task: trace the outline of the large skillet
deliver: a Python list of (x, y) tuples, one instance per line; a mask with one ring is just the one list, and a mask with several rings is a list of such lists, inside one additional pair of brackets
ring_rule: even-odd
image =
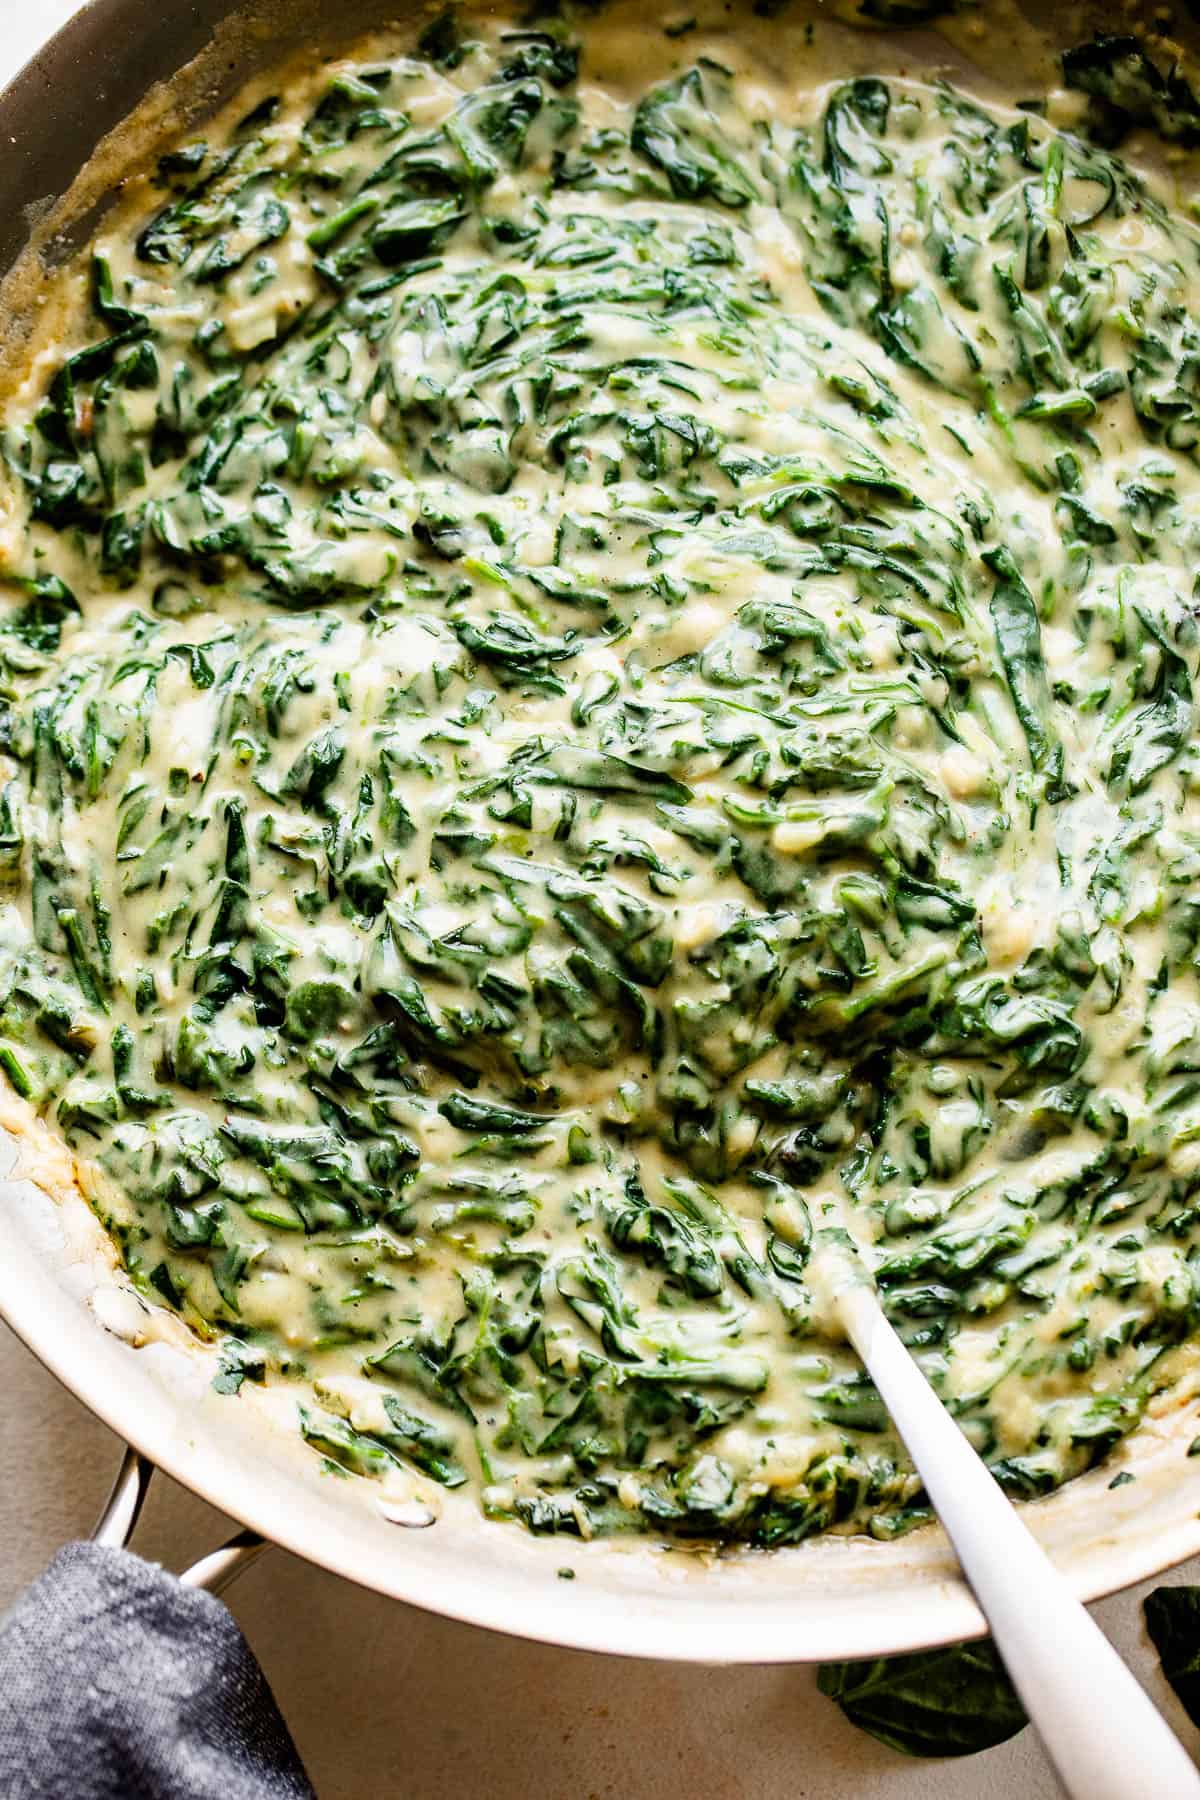
[[(0, 1314), (73, 1393), (141, 1456), (265, 1538), (362, 1585), (464, 1621), (581, 1649), (706, 1662), (765, 1662), (883, 1654), (979, 1634), (984, 1624), (939, 1530), (924, 1530), (889, 1545), (842, 1537), (771, 1553), (666, 1551), (646, 1540), (620, 1546), (528, 1537), (519, 1527), (486, 1523), (468, 1498), (421, 1530), (419, 1507), (398, 1520), (383, 1517), (370, 1484), (322, 1479), (316, 1458), (266, 1416), (257, 1394), (232, 1402), (210, 1392), (211, 1362), (176, 1339), (134, 1347), (118, 1333), (137, 1323), (136, 1306), (97, 1254), (99, 1234), (79, 1199), (60, 1205), (27, 1180), (0, 1179)], [(211, 106), (257, 66), (329, 30), (331, 16), (350, 13), (359, 32), (388, 12), (402, 21), (420, 0), (338, 8), (318, 0), (277, 0), (267, 28), (212, 39), (235, 15), (235, 0), (92, 0), (41, 51), (0, 97), (0, 275), (12, 267), (52, 203), (64, 197), (100, 143), (153, 89), (209, 47), (191, 107)], [(1197, 1428), (1193, 1401), (1162, 1412), (1117, 1459), (1028, 1510), (1029, 1517), (1081, 1596), (1091, 1598), (1137, 1581), (1200, 1550), (1200, 1460), (1184, 1456)], [(0, 1131), (0, 1174), (14, 1175), (14, 1145)], [(1136, 1467), (1138, 1482), (1109, 1488), (1116, 1466)], [(86, 208), (73, 235), (87, 231)]]

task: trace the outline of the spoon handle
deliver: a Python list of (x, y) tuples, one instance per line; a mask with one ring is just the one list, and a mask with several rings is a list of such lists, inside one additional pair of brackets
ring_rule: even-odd
[(873, 1289), (859, 1283), (839, 1295), (841, 1319), (913, 1458), (991, 1630), (995, 1644), (1067, 1794), (1074, 1800), (1142, 1800), (1150, 1794), (1182, 1800), (1200, 1797), (1200, 1775), (1175, 1735), (1031, 1534), (927, 1382), (885, 1317)]

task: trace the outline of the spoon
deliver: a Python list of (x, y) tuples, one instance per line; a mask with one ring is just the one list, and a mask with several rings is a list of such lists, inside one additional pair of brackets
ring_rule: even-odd
[(1200, 1798), (1200, 1774), (1173, 1732), (1034, 1538), (934, 1392), (883, 1313), (872, 1278), (850, 1237), (841, 1230), (817, 1232), (809, 1275), (819, 1302), (838, 1322), (865, 1365), (913, 1459), (989, 1626), (999, 1653), (1066, 1793), (1074, 1800), (1141, 1800), (1151, 1794), (1171, 1800)]

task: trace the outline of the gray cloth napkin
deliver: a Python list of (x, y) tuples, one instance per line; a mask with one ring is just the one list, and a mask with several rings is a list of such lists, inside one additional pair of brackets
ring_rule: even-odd
[(5, 1800), (313, 1800), (313, 1791), (268, 1684), (241, 1631), (223, 1604), (209, 1594), (185, 1588), (172, 1574), (129, 1553), (78, 1542), (65, 1548), (0, 1623), (0, 1795)]

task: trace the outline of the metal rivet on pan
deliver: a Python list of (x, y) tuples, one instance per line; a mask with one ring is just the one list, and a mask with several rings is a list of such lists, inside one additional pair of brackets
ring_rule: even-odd
[(399, 1502), (378, 1501), (379, 1509), (388, 1521), (409, 1529), (424, 1529), (436, 1523), (436, 1516), (430, 1508), (421, 1502), (414, 1500)]

